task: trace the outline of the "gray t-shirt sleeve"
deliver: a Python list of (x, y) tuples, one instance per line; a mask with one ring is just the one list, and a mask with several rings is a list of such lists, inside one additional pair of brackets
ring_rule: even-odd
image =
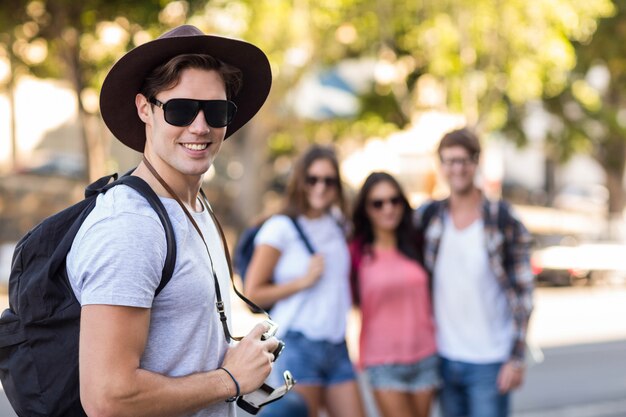
[(75, 256), (67, 262), (72, 262), (72, 283), (78, 287), (81, 305), (96, 304), (117, 305), (150, 308), (154, 297), (154, 293), (159, 284), (166, 255), (166, 243), (164, 229), (158, 219), (140, 214), (123, 212), (99, 220), (93, 224), (75, 240), (72, 252)]

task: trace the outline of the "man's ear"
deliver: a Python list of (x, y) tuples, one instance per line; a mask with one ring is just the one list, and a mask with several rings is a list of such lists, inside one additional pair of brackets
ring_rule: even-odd
[(137, 111), (139, 117), (146, 125), (149, 121), (149, 117), (152, 111), (151, 105), (143, 94), (138, 93), (135, 98), (135, 103)]

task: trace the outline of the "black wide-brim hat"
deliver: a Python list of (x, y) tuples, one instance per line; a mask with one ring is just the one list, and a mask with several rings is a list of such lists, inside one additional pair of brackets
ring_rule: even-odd
[(115, 137), (129, 147), (143, 153), (146, 139), (144, 122), (139, 118), (135, 104), (135, 96), (139, 92), (146, 77), (156, 68), (177, 55), (186, 54), (208, 54), (240, 70), (242, 74), (242, 87), (235, 97), (230, 98), (237, 106), (237, 113), (226, 131), (225, 138), (229, 137), (249, 121), (263, 105), (269, 93), (272, 80), (270, 65), (266, 55), (257, 47), (245, 41), (204, 34), (196, 26), (184, 25), (173, 29), (154, 40), (134, 48), (115, 63), (104, 80), (100, 96), (100, 109), (103, 120)]

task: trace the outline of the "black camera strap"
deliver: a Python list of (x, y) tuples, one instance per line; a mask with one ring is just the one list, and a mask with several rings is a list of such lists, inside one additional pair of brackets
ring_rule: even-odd
[[(227, 342), (231, 340), (239, 341), (243, 338), (232, 336), (229, 330), (227, 322), (227, 317), (225, 313), (224, 303), (222, 299), (220, 287), (213, 261), (206, 241), (198, 225), (187, 208), (170, 186), (163, 179), (144, 155), (143, 162), (152, 174), (179, 205), (196, 230), (203, 242), (208, 254), (214, 280), (216, 296), (216, 306)], [(225, 235), (221, 226), (210, 207), (204, 191), (200, 187), (200, 193), (202, 197), (202, 203), (204, 207), (210, 215), (220, 235), (228, 267), (231, 284), (237, 296), (250, 306), (255, 313), (264, 314), (269, 318), (269, 314), (263, 309), (247, 298), (236, 288), (233, 278), (233, 271), (232, 264)]]

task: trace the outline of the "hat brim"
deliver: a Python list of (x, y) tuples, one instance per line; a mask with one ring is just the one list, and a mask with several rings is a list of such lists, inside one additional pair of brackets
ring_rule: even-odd
[(268, 96), (272, 80), (270, 65), (266, 55), (257, 47), (244, 41), (209, 35), (196, 35), (159, 38), (134, 48), (116, 62), (104, 80), (100, 96), (100, 109), (103, 120), (115, 137), (129, 147), (143, 153), (146, 139), (145, 125), (138, 116), (135, 104), (135, 95), (140, 92), (143, 82), (150, 72), (170, 59), (181, 54), (207, 54), (239, 69), (242, 73), (242, 87), (237, 95), (231, 98), (237, 106), (237, 112), (231, 124), (227, 127), (225, 138), (229, 137), (249, 121), (259, 110)]

